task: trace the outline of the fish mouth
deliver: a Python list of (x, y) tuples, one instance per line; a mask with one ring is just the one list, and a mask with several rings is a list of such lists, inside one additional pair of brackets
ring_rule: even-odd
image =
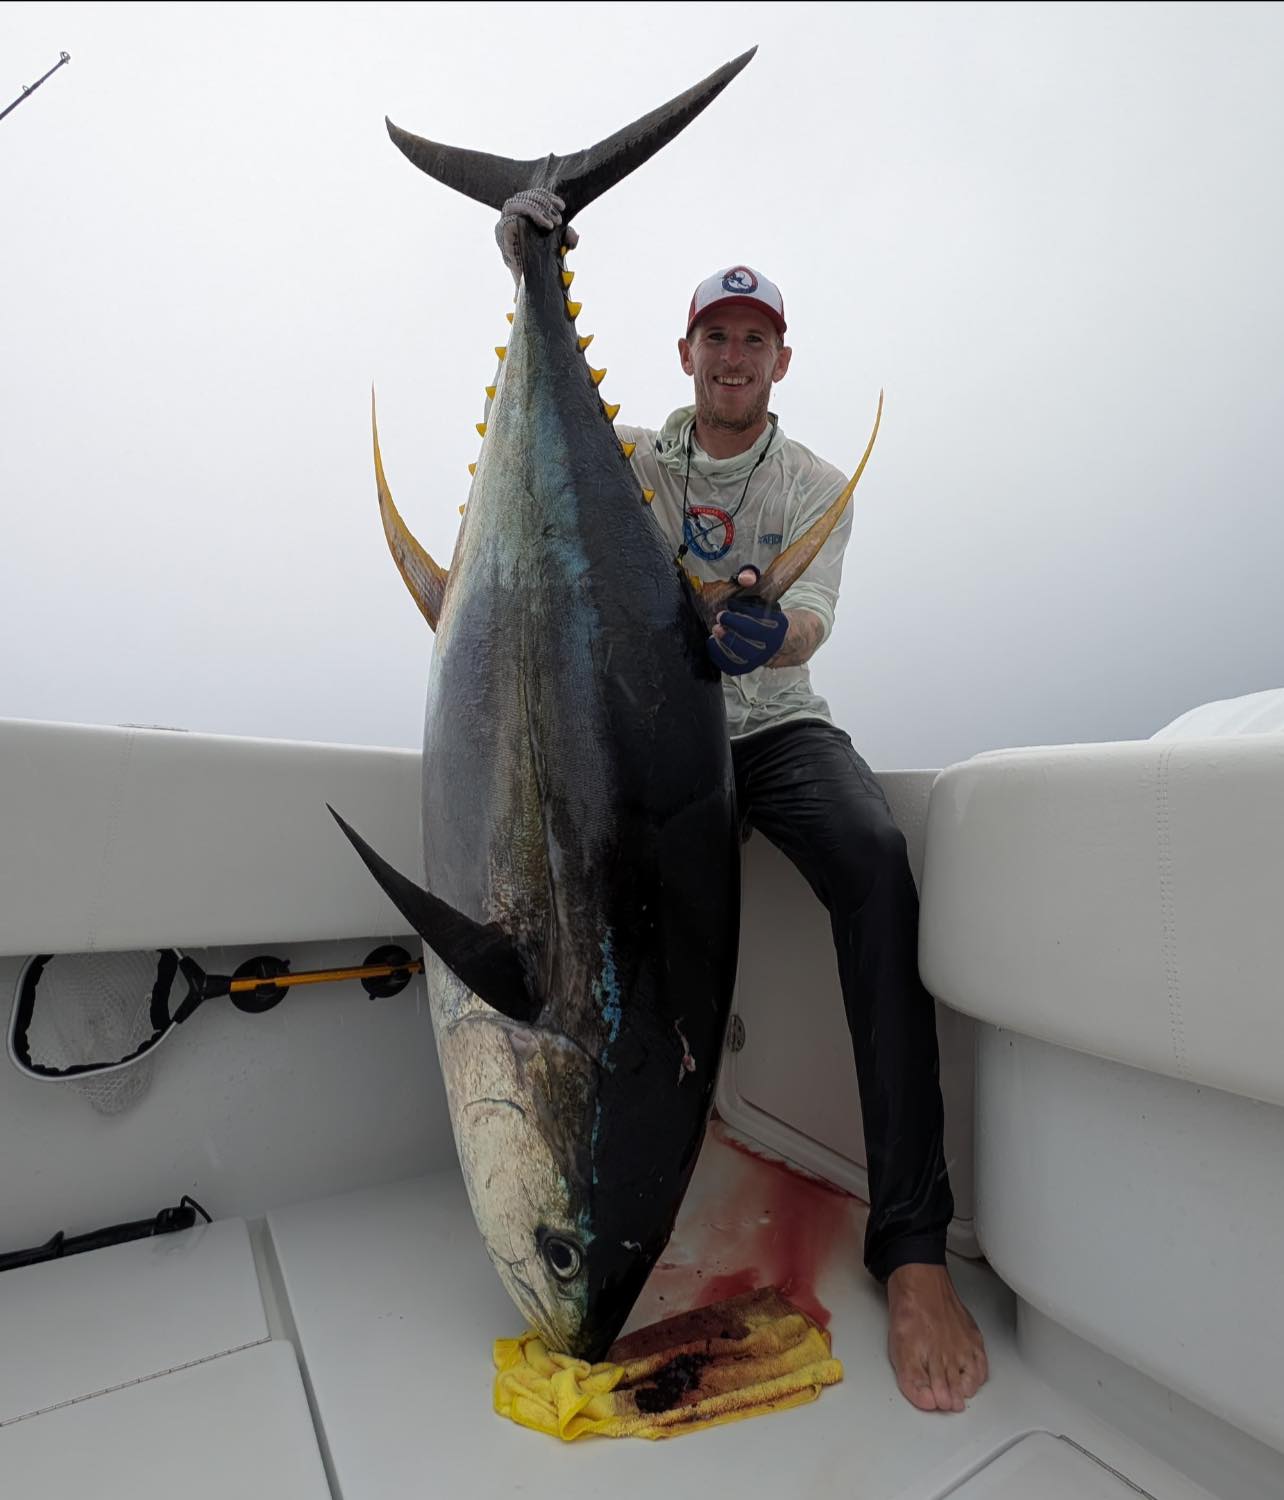
[(525, 1260), (511, 1261), (499, 1256), (510, 1283), (509, 1291), (528, 1320), (555, 1349), (567, 1337), (561, 1326), (562, 1322), (540, 1293), (522, 1273), (525, 1267)]
[(556, 1326), (554, 1321), (539, 1294), (523, 1277), (519, 1275), (513, 1266), (509, 1264), (508, 1269), (514, 1285), (529, 1297), (529, 1304), (523, 1309), (529, 1320), (539, 1328), (550, 1329)]

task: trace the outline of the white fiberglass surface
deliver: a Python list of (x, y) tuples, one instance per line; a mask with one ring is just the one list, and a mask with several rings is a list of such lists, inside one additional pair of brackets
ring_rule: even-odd
[(266, 1340), (269, 1333), (246, 1226), (241, 1220), (229, 1219), (178, 1233), (159, 1235), (6, 1272), (0, 1276), (0, 1432), (10, 1422)]
[(1013, 1032), (983, 1025), (979, 1030), (979, 1217), (985, 1249), (997, 1270), (1022, 1297), (1060, 1324), (1284, 1455), (1284, 1408), (1277, 1382), (1284, 1318), (1278, 1287), (1284, 1212), (1279, 1190), (1284, 1144), (1284, 1109), (1088, 1056)]
[(0, 1427), (0, 1494), (22, 1500), (173, 1500), (225, 1500), (229, 1497), (270, 1497), (274, 1500), (331, 1500), (293, 1348), (285, 1342), (270, 1342)]
[(860, 1266), (864, 1205), (749, 1152), (721, 1125), (711, 1132), (668, 1251), (635, 1308), (632, 1326), (757, 1285), (775, 1284), (828, 1325), (846, 1378), (806, 1406), (663, 1442), (587, 1440), (569, 1445), (505, 1422), (491, 1410), (492, 1341), (521, 1332), (521, 1321), (489, 1264), (473, 1224), (460, 1178), (454, 1170), (275, 1211), (267, 1220), (336, 1491), (345, 1500), (401, 1500), (405, 1495), (486, 1497), (573, 1489), (624, 1500), (734, 1494), (740, 1500), (786, 1496), (937, 1500), (1033, 1430), (1062, 1431), (1163, 1500), (1195, 1500), (1208, 1495), (1057, 1394), (1024, 1367), (1016, 1350), (1012, 1294), (982, 1265), (952, 1259), (955, 1281), (986, 1334), (992, 1369), (991, 1381), (963, 1415), (918, 1413), (899, 1394), (887, 1361), (885, 1295)]
[(1088, 1453), (1065, 1439), (1044, 1432), (1023, 1437), (949, 1495), (948, 1500), (1113, 1500), (1137, 1500), (1141, 1492), (1135, 1483), (1126, 1480)]
[[(126, 1111), (105, 1119), (70, 1084), (32, 1081), (0, 1055), (0, 1252), (42, 1243), (58, 1230), (77, 1235), (125, 1221), (147, 1218), (188, 1192), (216, 1219), (258, 1217), (268, 1205), (322, 1197), (455, 1162), (422, 978), (397, 995), (372, 1002), (358, 982), (300, 987), (270, 1011), (244, 1014), (226, 998), (209, 999), (160, 1045), (146, 1091)], [(357, 965), (386, 937), (374, 936), (357, 941), (189, 950), (208, 973), (231, 975), (242, 962), (262, 952), (288, 959), (294, 972)], [(22, 960), (0, 958), (0, 1014), (6, 1024)], [(180, 983), (173, 1004), (187, 994)]]

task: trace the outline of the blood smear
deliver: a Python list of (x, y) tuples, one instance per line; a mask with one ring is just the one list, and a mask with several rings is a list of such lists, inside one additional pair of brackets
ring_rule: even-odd
[(742, 1166), (725, 1174), (728, 1186), (705, 1197), (691, 1221), (680, 1224), (667, 1253), (656, 1269), (643, 1296), (657, 1316), (706, 1306), (770, 1285), (822, 1327), (828, 1327), (831, 1313), (818, 1297), (817, 1284), (836, 1253), (860, 1259), (859, 1217), (863, 1206), (850, 1195), (750, 1150), (718, 1123), (711, 1126), (709, 1143), (737, 1152)]

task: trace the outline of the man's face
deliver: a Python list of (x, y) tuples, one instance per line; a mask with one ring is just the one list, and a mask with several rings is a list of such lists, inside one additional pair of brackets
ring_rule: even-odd
[(698, 421), (703, 425), (730, 431), (743, 431), (761, 423), (767, 414), (771, 386), (784, 377), (789, 365), (792, 350), (783, 346), (773, 323), (755, 307), (733, 305), (715, 310), (699, 319), (689, 338), (679, 339), (679, 350), (683, 372), (693, 377)]

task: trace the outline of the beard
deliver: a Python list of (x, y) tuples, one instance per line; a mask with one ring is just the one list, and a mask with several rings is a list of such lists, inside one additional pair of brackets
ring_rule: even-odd
[(745, 431), (761, 423), (767, 415), (770, 396), (770, 386), (760, 385), (757, 397), (750, 406), (743, 408), (736, 414), (720, 413), (716, 406), (715, 388), (710, 384), (701, 383), (696, 393), (696, 412), (699, 423), (707, 428), (731, 432)]

